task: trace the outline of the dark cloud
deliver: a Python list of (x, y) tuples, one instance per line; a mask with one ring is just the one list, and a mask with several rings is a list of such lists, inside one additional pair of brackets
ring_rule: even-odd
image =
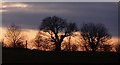
[(11, 8), (13, 9), (7, 8), (9, 9), (5, 8), (10, 12), (6, 12), (2, 13), (3, 26), (7, 26), (11, 24), (11, 23), (15, 23), (22, 26), (24, 28), (28, 28), (37, 29), (39, 25), (42, 20), (43, 19), (48, 16), (53, 16), (55, 15), (60, 17), (63, 18), (67, 19), (70, 22), (76, 22), (78, 25), (79, 27), (82, 23), (87, 22), (101, 23), (105, 25), (113, 36), (117, 36), (118, 32), (118, 9), (117, 11), (118, 7), (118, 4), (115, 2), (93, 2), (95, 3), (91, 2), (74, 2), (64, 3), (66, 2), (62, 3), (46, 3), (38, 2), (40, 3), (36, 2), (29, 2), (27, 3), (23, 3), (29, 5), (29, 7), (21, 9), (15, 8)]

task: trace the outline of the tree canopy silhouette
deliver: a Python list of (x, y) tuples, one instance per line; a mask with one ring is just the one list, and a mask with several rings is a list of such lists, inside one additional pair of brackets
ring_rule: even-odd
[(51, 41), (54, 42), (55, 46), (55, 50), (58, 51), (62, 50), (61, 49), (61, 44), (64, 38), (68, 36), (72, 35), (73, 32), (77, 31), (77, 27), (75, 23), (70, 23), (66, 22), (66, 20), (56, 16), (51, 16), (53, 17), (48, 17), (44, 19), (43, 20), (41, 24), (40, 29), (41, 30), (45, 31), (49, 33), (51, 37)]
[(18, 47), (22, 47), (23, 48), (24, 47), (23, 43), (24, 37), (21, 33), (21, 31), (20, 27), (14, 24), (11, 25), (11, 26), (7, 28), (7, 33), (6, 31), (5, 37), (7, 40), (11, 45), (12, 46), (15, 48)]
[(99, 46), (104, 43), (110, 39), (111, 39), (111, 36), (108, 32), (105, 26), (101, 24), (87, 23), (89, 24), (83, 24), (80, 30), (81, 31), (81, 35), (84, 41), (84, 45), (87, 51), (88, 49), (88, 52), (90, 48), (92, 51), (96, 51)]

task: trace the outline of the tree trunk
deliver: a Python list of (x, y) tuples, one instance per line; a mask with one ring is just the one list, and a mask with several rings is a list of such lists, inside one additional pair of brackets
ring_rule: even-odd
[(55, 51), (61, 51), (61, 44), (64, 38), (65, 38), (65, 34), (64, 36), (62, 35), (60, 39), (58, 38), (56, 43), (55, 41), (55, 47), (56, 45)]
[(93, 50), (91, 51), (96, 52), (97, 48), (96, 47), (91, 49)]
[(27, 39), (26, 41), (26, 50), (27, 48)]
[(89, 42), (91, 44), (89, 44), (93, 52), (95, 52), (97, 48), (96, 44), (92, 42), (93, 43)]
[(86, 45), (84, 46), (86, 51), (89, 51), (88, 47)]
[(68, 50), (69, 51), (71, 51), (71, 46), (69, 45), (71, 45), (70, 41), (71, 39), (71, 35), (69, 38)]
[(97, 51), (95, 50), (97, 49), (92, 49), (93, 52)]
[(12, 43), (15, 45), (13, 45), (15, 49), (16, 45), (15, 41)]
[(61, 43), (56, 43), (55, 46), (56, 46), (55, 51), (61, 51)]
[(4, 38), (2, 41), (2, 47), (4, 47)]

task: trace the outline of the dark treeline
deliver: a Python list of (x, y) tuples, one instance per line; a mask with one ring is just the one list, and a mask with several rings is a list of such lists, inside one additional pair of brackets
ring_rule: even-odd
[[(80, 33), (82, 37), (80, 40), (82, 40), (83, 47), (85, 50), (86, 51), (94, 51), (92, 52), (99, 51), (103, 51), (108, 52), (113, 50), (113, 46), (109, 44), (111, 42), (107, 42), (111, 39), (111, 36), (108, 31), (106, 27), (102, 24), (86, 23), (85, 23), (81, 26), (78, 27), (76, 24), (77, 23), (71, 22), (67, 22), (66, 19), (61, 18), (56, 16), (51, 16), (53, 17), (47, 17), (43, 19), (40, 26), (39, 27), (39, 31), (36, 36), (34, 40), (34, 43), (38, 49), (46, 50), (47, 49), (51, 49), (53, 51), (60, 51), (62, 50), (61, 47), (65, 38), (69, 38), (70, 41), (71, 38), (71, 36), (75, 36), (74, 33), (75, 32), (80, 32)], [(10, 43), (9, 47), (16, 48), (27, 48), (28, 43), (27, 40), (25, 41), (25, 37), (22, 33), (22, 31), (19, 26), (18, 26), (14, 24), (11, 24), (13, 25), (9, 25), (11, 26), (7, 28), (7, 33), (5, 35), (5, 39), (7, 39), (7, 42)], [(70, 42), (68, 43), (66, 43), (64, 51), (77, 51), (78, 47), (77, 45), (70, 45)], [(115, 49), (115, 51), (120, 52), (120, 45), (116, 45), (118, 46), (114, 47)], [(3, 47), (7, 47), (6, 46), (3, 38), (2, 45)], [(48, 33), (50, 36), (49, 35), (48, 37), (45, 33)], [(48, 38), (44, 38), (46, 35), (47, 37)], [(25, 43), (24, 45), (23, 42), (25, 42)], [(44, 33), (42, 32), (46, 32)]]

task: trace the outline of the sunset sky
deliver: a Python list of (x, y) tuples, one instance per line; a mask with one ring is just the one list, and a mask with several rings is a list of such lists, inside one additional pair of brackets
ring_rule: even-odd
[(92, 22), (95, 23), (100, 23), (104, 24), (107, 28), (109, 32), (115, 40), (118, 39), (118, 3), (116, 2), (67, 2), (55, 3), (35, 2), (7, 2), (3, 3), (0, 3), (3, 6), (0, 6), (0, 8), (3, 8), (0, 11), (0, 16), (2, 13), (2, 27), (0, 27), (1, 30), (2, 28), (4, 32), (4, 28), (8, 27), (10, 24), (15, 23), (15, 24), (21, 26), (23, 30), (24, 29), (29, 30), (26, 32), (30, 32), (31, 30), (31, 34), (27, 35), (32, 37), (36, 35), (35, 34), (42, 20), (46, 17), (50, 16), (54, 16), (54, 15), (65, 19), (69, 22), (73, 22), (77, 23), (77, 24), (80, 29), (80, 26), (84, 23)]

